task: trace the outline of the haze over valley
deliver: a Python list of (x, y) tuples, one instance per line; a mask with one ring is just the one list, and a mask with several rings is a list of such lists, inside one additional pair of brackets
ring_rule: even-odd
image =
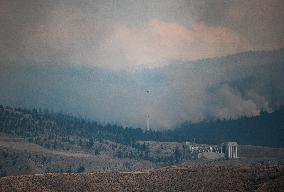
[(284, 49), (274, 51), (262, 52), (248, 52), (217, 58), (186, 62), (173, 63), (163, 67), (148, 69), (138, 69), (134, 71), (120, 71), (75, 65), (59, 64), (21, 64), (5, 63), (1, 65), (0, 87), (1, 93), (0, 97), (3, 105), (12, 105), (16, 107), (39, 108), (52, 110), (56, 112), (70, 113), (104, 123), (115, 123), (119, 125), (146, 128), (146, 114), (150, 114), (151, 129), (172, 129), (187, 121), (196, 122), (220, 119), (237, 119), (241, 117), (249, 117), (258, 116), (262, 112), (273, 112), (283, 105), (284, 91), (283, 75)]
[(0, 191), (277, 191), (284, 191), (284, 5), (283, 0), (155, 0), (149, 1), (117, 0), (0, 0)]

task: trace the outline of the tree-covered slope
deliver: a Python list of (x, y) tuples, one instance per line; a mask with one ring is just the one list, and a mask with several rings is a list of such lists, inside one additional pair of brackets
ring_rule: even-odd
[(228, 141), (236, 141), (241, 144), (280, 147), (284, 147), (284, 107), (272, 113), (263, 112), (260, 116), (252, 117), (245, 117), (234, 120), (219, 120), (196, 123), (185, 123), (173, 130), (161, 131), (153, 131), (155, 130), (146, 131), (140, 128), (134, 128), (108, 124), (103, 125), (94, 121), (88, 120), (70, 115), (49, 112), (46, 110), (39, 110), (35, 109), (31, 110), (0, 106), (0, 132), (8, 135), (25, 137), (31, 141), (42, 145), (46, 142), (51, 147), (59, 147), (61, 142), (73, 143), (87, 147), (92, 145), (94, 141), (108, 140), (113, 142), (136, 147), (136, 142), (142, 140), (165, 141), (177, 141), (181, 142), (188, 141), (195, 141), (198, 143), (203, 143), (216, 144)]
[(239, 119), (233, 120), (221, 120), (204, 122), (192, 124), (193, 123), (185, 123), (178, 128), (172, 131), (169, 131), (167, 135), (169, 135), (176, 140), (181, 141), (188, 140), (192, 141), (194, 140), (199, 143), (219, 143), (227, 141), (236, 141), (241, 144), (258, 145), (263, 146), (284, 147), (284, 108), (280, 108), (280, 109), (272, 113), (263, 113), (259, 116), (253, 117), (243, 117)]

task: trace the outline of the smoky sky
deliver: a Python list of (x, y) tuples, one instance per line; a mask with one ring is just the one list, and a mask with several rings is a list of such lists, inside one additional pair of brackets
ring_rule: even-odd
[[(144, 127), (146, 113), (150, 113), (152, 128), (172, 128), (185, 121), (196, 122), (211, 119), (227, 119), (258, 115), (263, 111), (271, 112), (284, 104), (283, 59), (283, 49), (274, 54), (273, 50), (277, 50), (284, 47), (284, 0), (136, 0), (21, 0), (0, 0), (0, 77), (1, 81), (0, 98), (1, 103), (21, 106), (50, 108), (60, 111), (73, 112), (103, 121), (114, 121), (123, 124)], [(100, 74), (95, 72), (86, 73), (76, 72), (70, 75), (69, 69), (61, 69), (57, 72), (47, 70), (50, 66), (61, 66), (91, 67), (91, 71), (104, 70), (109, 72)], [(151, 97), (145, 97), (145, 90), (151, 90)], [(242, 52), (248, 53), (229, 57), (225, 56)], [(260, 56), (251, 51), (272, 51), (272, 52), (260, 52)], [(33, 67), (25, 68), (27, 64)], [(88, 77), (91, 73), (95, 77)]]
[(23, 62), (23, 61), (37, 63), (43, 62), (80, 64), (119, 69), (144, 66), (151, 67), (161, 66), (169, 61), (174, 61), (178, 60), (185, 61), (203, 58), (220, 56), (250, 50), (258, 50), (277, 49), (284, 46), (284, 26), (283, 22), (284, 12), (284, 4), (282, 0), (247, 0), (164, 0), (144, 1), (124, 0), (120, 1), (71, 0), (0, 0), (0, 46), (1, 51), (0, 55), (2, 61)]

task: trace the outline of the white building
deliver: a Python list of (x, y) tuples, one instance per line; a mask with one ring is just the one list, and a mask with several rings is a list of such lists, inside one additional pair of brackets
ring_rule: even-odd
[(211, 159), (219, 159), (223, 158), (228, 159), (236, 159), (238, 158), (237, 151), (237, 143), (235, 142), (229, 142), (223, 143), (219, 145), (195, 144), (197, 143), (186, 142), (185, 145), (190, 153), (191, 154), (189, 154), (192, 159), (198, 159), (202, 158)]
[(226, 154), (225, 155), (226, 159), (236, 159), (238, 158), (237, 151), (237, 142), (225, 142), (227, 143), (222, 143), (221, 146), (222, 152)]

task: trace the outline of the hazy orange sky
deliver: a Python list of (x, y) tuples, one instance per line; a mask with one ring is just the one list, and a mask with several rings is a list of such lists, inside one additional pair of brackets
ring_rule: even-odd
[(111, 1), (85, 0), (0, 0), (0, 60), (19, 63), (23, 62), (44, 63), (65, 63), (80, 64), (119, 69), (144, 66), (151, 67), (160, 66), (172, 61), (180, 60), (185, 61), (225, 55), (250, 50), (259, 50), (276, 49), (284, 47), (284, 4), (282, 0), (171, 0), (136, 1), (130, 0)]

